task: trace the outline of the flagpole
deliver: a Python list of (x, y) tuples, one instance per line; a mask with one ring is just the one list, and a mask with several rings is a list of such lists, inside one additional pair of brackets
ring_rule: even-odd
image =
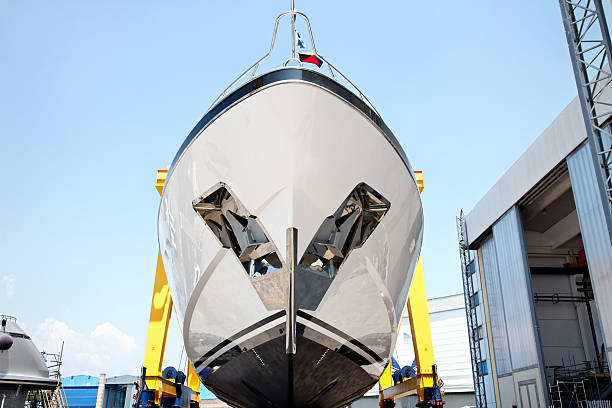
[[(295, 19), (296, 15), (292, 13), (291, 20), (291, 29), (292, 49), (292, 58), (295, 58)], [(291, 0), (291, 12), (295, 11), (295, 0)]]

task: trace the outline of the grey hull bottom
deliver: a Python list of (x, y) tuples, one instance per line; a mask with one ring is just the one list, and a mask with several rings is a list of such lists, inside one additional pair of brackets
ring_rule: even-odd
[(204, 380), (204, 384), (221, 399), (233, 406), (246, 408), (255, 407), (321, 407), (330, 408), (344, 406), (360, 397), (378, 381), (363, 370), (354, 360), (351, 355), (343, 350), (331, 350), (303, 336), (298, 335), (296, 345), (296, 355), (286, 355), (285, 336), (280, 336), (251, 349), (241, 351)]

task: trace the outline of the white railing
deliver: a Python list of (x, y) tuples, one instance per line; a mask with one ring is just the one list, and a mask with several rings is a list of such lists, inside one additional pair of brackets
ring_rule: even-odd
[(295, 30), (294, 32), (295, 17), (299, 16), (304, 19), (307, 27), (310, 40), (314, 54), (324, 62), (328, 68), (331, 77), (335, 80), (337, 75), (349, 84), (355, 91), (363, 102), (367, 104), (379, 117), (380, 115), (373, 105), (355, 84), (354, 84), (343, 74), (317, 51), (315, 42), (310, 23), (308, 17), (303, 13), (292, 9), (279, 15), (276, 19), (270, 48), (267, 53), (245, 71), (225, 89), (215, 101), (211, 105), (208, 110), (212, 109), (216, 105), (238, 84), (245, 78), (253, 78), (262, 62), (266, 60), (272, 53), (274, 49), (279, 23), (282, 18), (287, 16), (291, 16), (292, 34), (292, 54), (290, 58), (286, 60), (283, 66), (286, 67), (290, 62), (295, 62), (302, 66), (302, 62), (295, 55)]

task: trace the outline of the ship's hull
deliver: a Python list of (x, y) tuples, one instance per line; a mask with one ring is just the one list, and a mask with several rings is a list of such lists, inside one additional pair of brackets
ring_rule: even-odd
[(380, 118), (359, 99), (325, 76), (301, 69), (287, 69), (266, 74), (230, 94), (199, 123), (177, 155), (165, 185), (159, 212), (159, 243), (175, 306), (183, 323), (183, 335), (187, 353), (205, 385), (228, 403), (242, 407), (339, 406), (359, 397), (376, 382), (391, 355), (396, 339), (396, 328), (407, 297), (422, 238), (422, 208), (415, 180), (403, 152)]
[(49, 371), (42, 356), (30, 338), (17, 323), (15, 319), (4, 315), (0, 315), (0, 320), (5, 320), (6, 324), (5, 329), (0, 329), (0, 334), (5, 334), (11, 337), (12, 345), (6, 350), (0, 351), (0, 408), (23, 408), (27, 392), (35, 390), (51, 390), (58, 386), (58, 380), (49, 377)]

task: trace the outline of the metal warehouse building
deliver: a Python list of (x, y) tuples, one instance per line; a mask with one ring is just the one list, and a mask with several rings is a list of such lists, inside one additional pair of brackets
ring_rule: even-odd
[(477, 406), (531, 407), (562, 406), (578, 406), (577, 401), (603, 399), (610, 396), (608, 363), (612, 355), (612, 231), (607, 200), (598, 176), (599, 167), (587, 136), (579, 99), (574, 99), (464, 218), (460, 216), (460, 244), (463, 263), (464, 286), (474, 372)]
[[(100, 378), (86, 375), (76, 375), (62, 378), (62, 384), (66, 397), (68, 408), (95, 408), (99, 385)], [(136, 376), (124, 375), (115, 377), (105, 378), (103, 386), (104, 391), (101, 408), (131, 408), (136, 391), (136, 383), (140, 378)]]

